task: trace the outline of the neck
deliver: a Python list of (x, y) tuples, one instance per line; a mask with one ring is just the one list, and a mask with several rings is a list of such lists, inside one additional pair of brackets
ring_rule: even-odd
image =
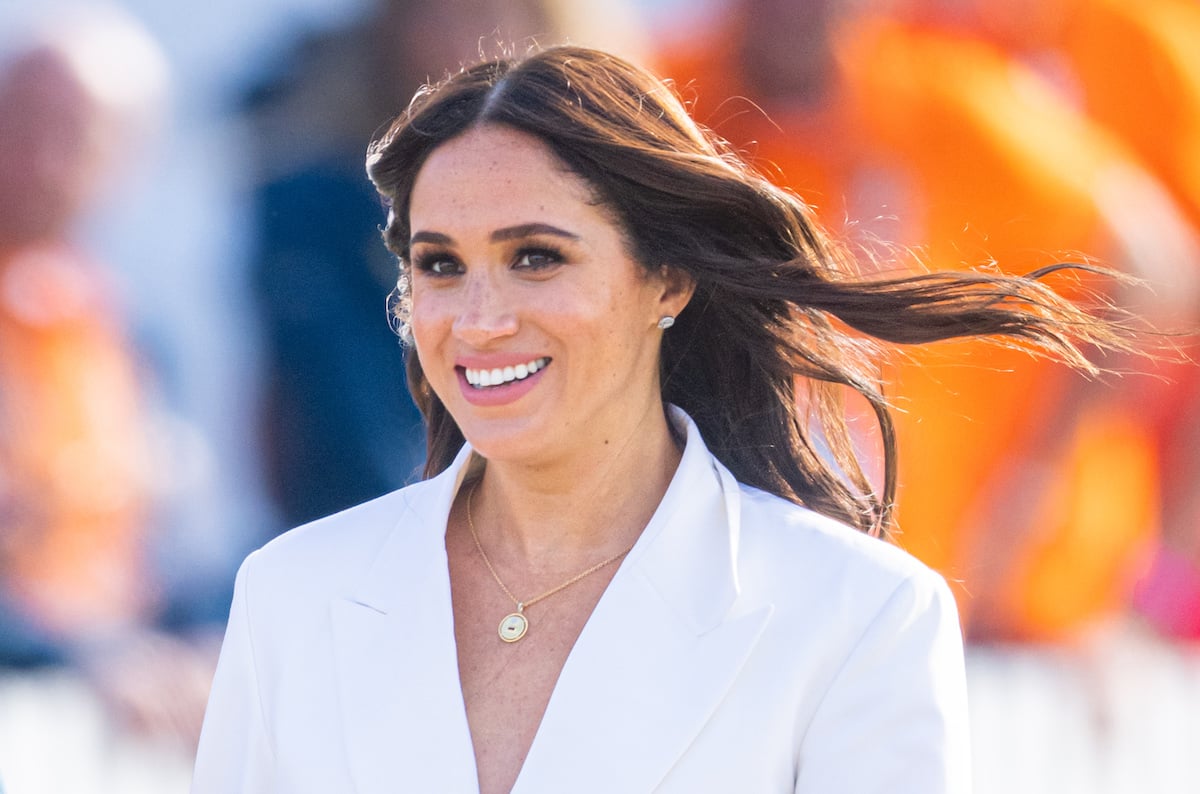
[(527, 465), (505, 461), (489, 461), (473, 496), (474, 523), (483, 542), (498, 555), (534, 569), (573, 568), (579, 560), (590, 560), (619, 552), (632, 546), (660, 503), (681, 458), (681, 451), (675, 444), (661, 406), (656, 405), (623, 437), (592, 445), (551, 463)]

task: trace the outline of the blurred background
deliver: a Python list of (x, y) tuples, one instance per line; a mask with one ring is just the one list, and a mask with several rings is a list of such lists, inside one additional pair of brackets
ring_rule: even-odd
[[(912, 251), (931, 269), (981, 267), (1019, 274), (1062, 259), (1102, 262), (1145, 281), (1105, 295), (1166, 329), (1200, 328), (1200, 12), (1195, 0), (530, 0), (215, 0), (183, 9), (156, 0), (0, 2), (0, 790), (15, 794), (184, 792), (237, 564), (248, 551), (288, 528), (413, 481), (423, 453), (419, 419), (404, 388), (401, 350), (385, 319), (395, 269), (377, 236), (384, 216), (362, 170), (366, 144), (423, 83), (482, 55), (566, 41), (612, 49), (674, 79), (695, 116), (816, 208), (824, 223), (876, 266), (892, 251)], [(899, 414), (901, 543), (956, 586), (968, 643), (977, 792), (1197, 792), (1200, 781), (1200, 435), (1200, 373), (1193, 364), (1105, 359), (1121, 375), (1089, 380), (1014, 352), (956, 342), (896, 359), (886, 373)], [(1061, 288), (1083, 298), (1094, 285), (1064, 281)]]

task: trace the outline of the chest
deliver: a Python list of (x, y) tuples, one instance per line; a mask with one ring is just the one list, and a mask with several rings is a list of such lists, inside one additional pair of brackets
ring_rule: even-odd
[[(546, 609), (529, 608), (530, 632), (516, 645), (500, 644), (496, 626), (512, 605), (489, 601), (488, 609), (452, 609), (452, 602), (470, 604), (473, 583), (490, 581), (476, 576), (452, 587), (445, 566), (428, 567), (418, 554), (410, 567), (387, 571), (405, 595), (384, 611), (354, 599), (339, 599), (305, 619), (286, 630), (287, 642), (259, 642), (263, 708), (278, 791), (293, 793), (327, 791), (521, 792), (566, 791), (601, 794), (609, 792), (790, 791), (794, 781), (796, 704), (793, 691), (821, 692), (826, 687), (797, 665), (796, 645), (816, 645), (823, 637), (765, 631), (769, 612), (759, 607), (696, 634), (635, 564), (623, 567), (606, 587), (591, 584), (594, 609), (587, 617), (550, 599)], [(255, 635), (281, 631), (274, 616), (264, 616)], [(570, 595), (587, 604), (586, 592)]]
[[(501, 638), (501, 622), (518, 611), (516, 605), (502, 589), (472, 543), (450, 535), (447, 542), (459, 677), (475, 756), (481, 794), (511, 791), (529, 752), (566, 661), (617, 567), (598, 571), (529, 606), (520, 613), (526, 624), (525, 634), (513, 642)], [(534, 599), (541, 593), (518, 592), (516, 597)]]

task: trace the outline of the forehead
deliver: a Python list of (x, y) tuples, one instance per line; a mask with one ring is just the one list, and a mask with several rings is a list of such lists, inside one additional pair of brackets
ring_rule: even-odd
[(538, 222), (583, 223), (609, 222), (587, 181), (569, 169), (546, 144), (532, 135), (500, 126), (483, 126), (469, 131), (443, 144), (431, 153), (417, 174), (410, 203), (410, 226), (413, 232), (424, 229), (446, 231), (447, 227), (486, 230), (518, 223)]

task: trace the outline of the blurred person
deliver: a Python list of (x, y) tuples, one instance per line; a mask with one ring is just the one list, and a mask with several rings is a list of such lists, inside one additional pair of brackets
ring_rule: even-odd
[(12, 44), (0, 65), (0, 666), (23, 669), (62, 664), (81, 670), (126, 726), (193, 741), (212, 665), (208, 657), (153, 629), (164, 591), (153, 567), (151, 454), (139, 361), (122, 328), (122, 315), (109, 272), (72, 240), (75, 226), (152, 123), (165, 91), (166, 73), (161, 54), (143, 30), (115, 9), (92, 5), (46, 23), (31, 22), (24, 38)]
[[(601, 51), (566, 45), (480, 62), (423, 91), (370, 146), (367, 170), (389, 209), (384, 239), (401, 264), (393, 317), (409, 349), (408, 381), (428, 424), (426, 480), (284, 534), (248, 557), (241, 570), (197, 760), (194, 791), (338, 791), (355, 788), (458, 792), (559, 791), (961, 792), (969, 789), (961, 638), (951, 595), (940, 576), (879, 537), (890, 530), (898, 464), (874, 352), (885, 346), (967, 336), (991, 337), (1092, 370), (1078, 345), (1129, 349), (1123, 331), (1033, 279), (978, 272), (865, 277), (795, 196), (774, 186), (696, 125), (670, 87), (636, 65)], [(869, 483), (841, 412), (843, 390), (857, 393), (875, 409), (884, 448), (883, 486)]]
[[(1155, 0), (1134, 4), (1105, 0), (1055, 0), (999, 4), (970, 0), (948, 3), (907, 0), (899, 3), (905, 14), (935, 28), (986, 41), (1039, 74), (1086, 120), (1120, 141), (1153, 179), (1157, 189), (1149, 191), (1147, 181), (1129, 169), (1109, 171), (1094, 186), (1097, 203), (1134, 270), (1148, 278), (1162, 298), (1147, 308), (1162, 324), (1194, 329), (1200, 324), (1200, 252), (1176, 230), (1185, 224), (1193, 234), (1200, 222), (1200, 48), (1200, 6), (1186, 0)], [(1147, 525), (1157, 530), (1154, 553), (1133, 555), (1136, 560), (1150, 559), (1149, 569), (1138, 566), (1133, 606), (1166, 636), (1200, 638), (1200, 505), (1194, 486), (1200, 476), (1200, 422), (1193, 407), (1200, 398), (1200, 380), (1191, 361), (1158, 364), (1155, 381), (1141, 380), (1123, 391), (1124, 401), (1113, 400), (1111, 407), (1137, 436), (1141, 457), (1152, 461), (1155, 471), (1147, 501), (1154, 505)], [(1114, 499), (1092, 497), (1092, 522), (1113, 519)], [(1047, 556), (1042, 581), (1071, 559)], [(1167, 224), (1163, 218), (1177, 211), (1184, 224)], [(1094, 455), (1096, 477), (1101, 475), (1100, 455)], [(1124, 576), (1121, 584), (1127, 593), (1130, 577)], [(1076, 465), (1088, 465), (1082, 456)]]
[[(715, 131), (772, 168), (830, 223), (850, 219), (850, 230), (869, 248), (877, 236), (912, 246), (937, 271), (979, 264), (1017, 274), (1092, 251), (1161, 286), (1168, 306), (1185, 306), (1197, 294), (1187, 259), (1197, 251), (1195, 235), (1165, 191), (1119, 138), (1087, 118), (1039, 75), (993, 43), (943, 19), (956, 18), (962, 3), (791, 3), (745, 0), (731, 2), (702, 28), (665, 47), (660, 61), (682, 83)], [(915, 353), (893, 373), (898, 440), (910, 462), (901, 484), (897, 516), (904, 547), (958, 583), (967, 629), (975, 639), (1068, 637), (1121, 610), (1155, 524), (1158, 469), (1147, 427), (1129, 407), (1134, 389), (1093, 383), (1006, 351), (983, 350), (969, 341)], [(970, 368), (945, 366), (964, 357)], [(754, 97), (759, 107), (747, 107), (741, 96)]]

